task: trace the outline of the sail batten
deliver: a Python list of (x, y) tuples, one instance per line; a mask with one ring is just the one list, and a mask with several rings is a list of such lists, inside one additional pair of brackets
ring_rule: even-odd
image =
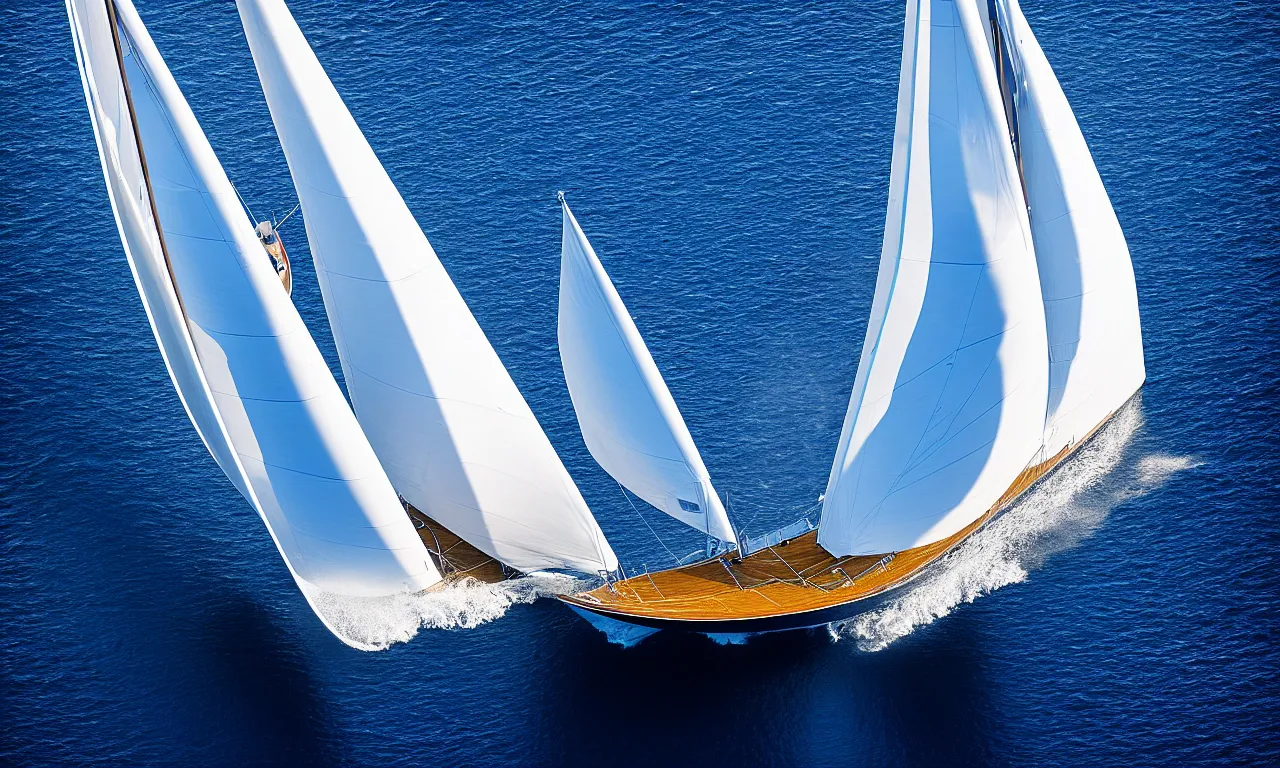
[(559, 301), (558, 338), (563, 371), (584, 441), (593, 457), (616, 481), (648, 503), (680, 521), (721, 541), (736, 543), (735, 533), (685, 422), (641, 335), (595, 252), (562, 195), (562, 251)]
[(930, 544), (955, 534), (987, 511), (1039, 453), (1047, 389), (1045, 322), (1025, 203), (1005, 123), (990, 45), (975, 0), (913, 0), (907, 7), (892, 170), (880, 269), (862, 356), (823, 503), (818, 542), (837, 555), (893, 552)]
[(192, 423), (214, 459), (263, 519), (287, 566), (320, 619), (344, 641), (356, 643), (337, 629), (316, 603), (325, 594), (371, 598), (424, 589), (441, 579), (301, 320), (279, 285), (216, 157), (129, 0), (67, 0), (67, 10), (110, 199), (131, 271), (170, 376)]
[(297, 190), (318, 279), (351, 400), (363, 428), (397, 491), (410, 503), (486, 554), (520, 570), (569, 569), (589, 573), (616, 570), (617, 559), (551, 444), (319, 62), (284, 3), (279, 0), (238, 0), (237, 6), (270, 111)]

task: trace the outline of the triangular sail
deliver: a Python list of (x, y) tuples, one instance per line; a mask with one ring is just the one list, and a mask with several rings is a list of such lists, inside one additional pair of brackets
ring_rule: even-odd
[(1044, 441), (1048, 456), (1086, 437), (1137, 390), (1146, 379), (1134, 271), (1124, 235), (1073, 112), (1046, 57), (1015, 0), (993, 2), (998, 12), (1010, 69), (1016, 74), (1016, 92), (1010, 100), (1016, 111), (1015, 126), (1046, 315), (1049, 344), (1050, 385)]
[(219, 466), (259, 512), (292, 574), (322, 620), (334, 629), (315, 601), (325, 595), (382, 596), (423, 589), (441, 579), (302, 321), (278, 281), (215, 155), (129, 0), (67, 0), (68, 13), (107, 186), (128, 261), (170, 375), (191, 420)]
[(836, 555), (894, 552), (935, 542), (962, 530), (992, 507), (1040, 451), (1047, 390), (1047, 343), (1040, 289), (1025, 206), (1005, 124), (996, 75), (976, 0), (913, 0), (908, 2), (889, 200), (879, 278), (855, 384), (824, 501), (818, 542)]
[(624, 304), (568, 206), (562, 199), (562, 254), (559, 302), (558, 337), (563, 370), (584, 440), (594, 459), (618, 482), (654, 507), (718, 540), (736, 543), (734, 532), (704, 464), (672, 396)]
[(299, 196), (320, 286), (355, 412), (393, 484), (405, 499), (487, 554), (523, 571), (564, 568), (593, 573), (617, 568), (617, 560), (563, 464), (321, 66), (284, 3), (279, 0), (238, 0), (237, 4), (271, 114)]

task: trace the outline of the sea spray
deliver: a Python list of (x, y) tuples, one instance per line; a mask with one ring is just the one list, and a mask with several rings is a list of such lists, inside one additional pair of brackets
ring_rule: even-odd
[(356, 598), (323, 593), (311, 593), (306, 596), (332, 631), (348, 645), (366, 651), (382, 650), (396, 643), (409, 641), (422, 629), (470, 629), (502, 617), (512, 605), (531, 603), (539, 598), (575, 592), (591, 586), (592, 582), (564, 574), (538, 573), (494, 584), (468, 579), (436, 591), (374, 598)]
[(1022, 581), (1052, 553), (1068, 549), (1092, 533), (1118, 503), (1156, 488), (1174, 473), (1197, 465), (1191, 457), (1156, 455), (1142, 457), (1136, 462), (1134, 475), (1115, 477), (1111, 473), (1117, 468), (1142, 421), (1140, 400), (1134, 399), (1092, 441), (1002, 515), (947, 555), (900, 595), (881, 608), (828, 627), (835, 640), (852, 639), (860, 650), (877, 652), (916, 629), (949, 614), (957, 605), (968, 603), (1003, 586)]

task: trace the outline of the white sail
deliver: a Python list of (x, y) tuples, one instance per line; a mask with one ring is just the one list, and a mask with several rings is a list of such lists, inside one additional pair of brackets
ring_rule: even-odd
[[(129, 0), (115, 0), (121, 54), (118, 60), (108, 5), (101, 0), (67, 0), (68, 13), (107, 186), (126, 255), (170, 376), (196, 429), (221, 468), (261, 515), (285, 562), (312, 606), (324, 595), (380, 596), (424, 589), (441, 579), (300, 317), (283, 291), (214, 153)], [(125, 93), (132, 95), (132, 116)]]
[(618, 482), (650, 504), (678, 520), (722, 541), (737, 543), (735, 534), (696, 446), (666, 384), (631, 317), (593, 249), (562, 196), (562, 255), (559, 300), (558, 338), (563, 370), (583, 438), (594, 459)]
[(1091, 154), (1057, 78), (1015, 0), (998, 4), (1010, 55), (1014, 58), (1018, 82), (1016, 105), (1019, 146), (1047, 322), (1050, 366), (1049, 398), (1044, 440), (1048, 456), (1082, 439), (1134, 394), (1146, 378), (1134, 271), (1126, 241)]
[(818, 541), (836, 555), (892, 552), (928, 544), (957, 533), (988, 510), (1040, 452), (1047, 391), (1047, 341), (1031, 235), (984, 28), (975, 0), (910, 0), (907, 13), (889, 200), (879, 278), (855, 384), (825, 497)]
[(408, 501), (487, 554), (522, 571), (563, 568), (593, 573), (618, 567), (615, 556), (560, 459), (333, 86), (284, 3), (279, 0), (238, 0), (238, 8), (260, 79), (299, 197), (323, 298), (355, 412), (396, 489)]

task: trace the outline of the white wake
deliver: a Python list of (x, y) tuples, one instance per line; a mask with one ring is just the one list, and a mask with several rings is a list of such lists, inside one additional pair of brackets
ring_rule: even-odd
[(1140, 402), (1136, 400), (1124, 408), (1089, 444), (1002, 515), (935, 564), (902, 594), (880, 609), (828, 626), (834, 640), (852, 639), (860, 650), (877, 652), (920, 627), (949, 614), (958, 605), (971, 602), (1005, 585), (1022, 581), (1051, 554), (1072, 547), (1091, 534), (1118, 503), (1158, 488), (1171, 474), (1198, 465), (1193, 457), (1150, 455), (1138, 459), (1131, 472), (1112, 475), (1142, 422)]
[(371, 651), (384, 650), (392, 644), (409, 641), (422, 629), (470, 629), (499, 618), (513, 605), (531, 603), (539, 598), (575, 592), (590, 586), (589, 582), (565, 574), (538, 573), (495, 584), (488, 584), (469, 579), (436, 592), (397, 595), (377, 598), (358, 598), (322, 593), (307, 594), (307, 598), (328, 628), (346, 644), (361, 650)]

